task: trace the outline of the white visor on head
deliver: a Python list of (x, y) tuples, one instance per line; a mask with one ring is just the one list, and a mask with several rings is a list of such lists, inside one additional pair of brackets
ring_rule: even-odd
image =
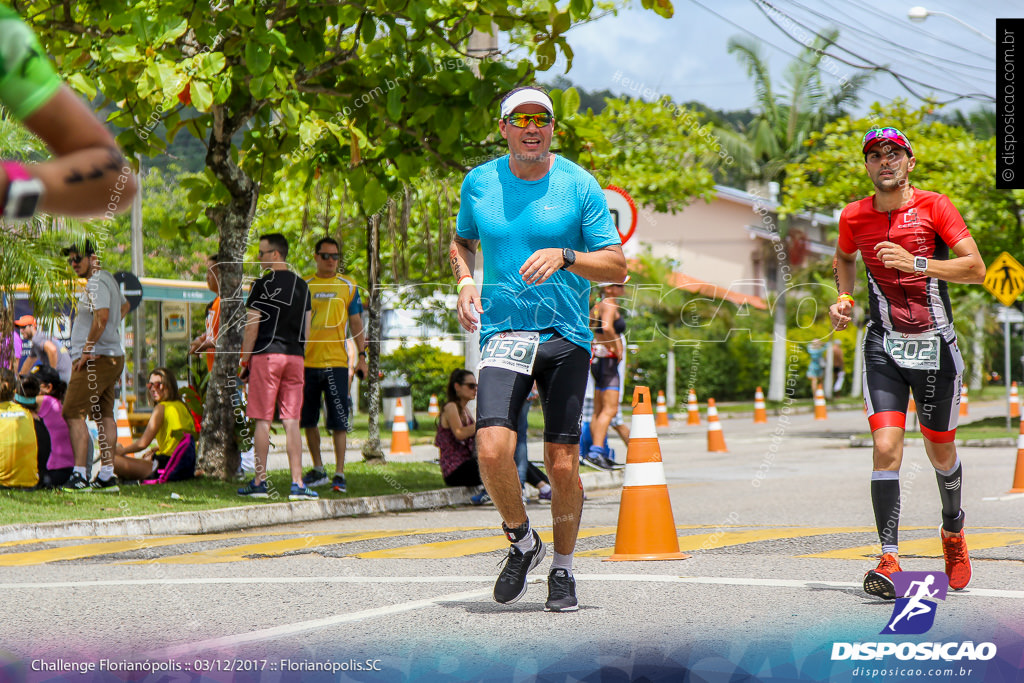
[(549, 114), (553, 115), (553, 106), (549, 97), (541, 91), (533, 88), (526, 88), (515, 92), (509, 96), (501, 103), (500, 116), (503, 119), (513, 112), (518, 107), (525, 104), (536, 104), (542, 106)]

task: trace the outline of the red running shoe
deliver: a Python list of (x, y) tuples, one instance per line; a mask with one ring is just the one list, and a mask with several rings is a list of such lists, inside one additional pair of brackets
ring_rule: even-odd
[(972, 577), (972, 569), (963, 529), (958, 535), (951, 537), (944, 536), (940, 530), (945, 562), (945, 572), (949, 579), (949, 588), (956, 590), (962, 590), (968, 585)]
[(902, 571), (896, 558), (890, 552), (882, 555), (877, 569), (866, 571), (863, 583), (864, 590), (869, 594), (888, 600), (895, 600), (895, 586), (890, 578), (893, 573)]

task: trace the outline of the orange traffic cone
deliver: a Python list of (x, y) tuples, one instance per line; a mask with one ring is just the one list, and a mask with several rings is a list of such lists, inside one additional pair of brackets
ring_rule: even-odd
[(126, 404), (123, 401), (119, 403), (116, 414), (117, 436), (117, 443), (123, 446), (130, 446), (134, 440), (132, 435), (130, 423), (128, 419)]
[(967, 386), (963, 386), (962, 389), (960, 402), (959, 415), (962, 416), (968, 416), (968, 409), (969, 399), (968, 394), (969, 392)]
[(907, 431), (916, 431), (917, 419), (917, 408), (912, 392), (909, 398), (907, 413)]
[(819, 386), (814, 395), (814, 420), (827, 420), (827, 410), (823, 388)]
[(667, 560), (690, 558), (680, 551), (657, 435), (649, 387), (637, 386), (634, 391), (631, 434), (628, 446), (614, 552), (607, 560), (614, 561)]
[(1020, 403), (1017, 382), (1012, 382), (1009, 401), (1009, 414), (1011, 418), (1016, 418), (1020, 417)]
[(754, 423), (767, 423), (767, 419), (766, 406), (762, 389), (759, 385), (756, 389), (754, 403)]
[(669, 427), (669, 419), (666, 401), (663, 391), (659, 390), (657, 400), (655, 415), (655, 427)]
[(389, 454), (412, 454), (408, 430), (401, 398), (397, 398), (394, 412), (392, 428), (392, 436)]
[(440, 414), (439, 406), (437, 396), (436, 394), (432, 394), (430, 398), (428, 409), (428, 416), (433, 418), (437, 418)]
[(708, 444), (708, 452), (728, 452), (725, 442), (714, 398), (709, 398), (707, 410), (708, 428), (707, 440)]
[(687, 405), (688, 416), (687, 421), (687, 425), (699, 425), (700, 423), (699, 407), (697, 401), (695, 390), (691, 388), (689, 391)]
[(1024, 492), (1024, 420), (1022, 420), (1017, 443), (1017, 458), (1012, 488), (1008, 493), (1020, 493)]

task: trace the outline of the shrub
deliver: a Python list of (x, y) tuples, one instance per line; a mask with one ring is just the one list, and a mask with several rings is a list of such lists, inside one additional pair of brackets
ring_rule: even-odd
[(418, 344), (410, 347), (400, 347), (390, 354), (381, 358), (381, 371), (388, 377), (404, 377), (411, 387), (414, 410), (423, 412), (428, 409), (430, 396), (435, 393), (443, 405), (449, 375), (454, 370), (464, 366), (464, 357), (445, 352), (427, 344)]

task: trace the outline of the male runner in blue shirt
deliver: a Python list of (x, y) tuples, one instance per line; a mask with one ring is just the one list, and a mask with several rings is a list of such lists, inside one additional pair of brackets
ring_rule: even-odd
[[(472, 169), (462, 186), (456, 236), (449, 253), (459, 292), (457, 311), (460, 323), (468, 332), (480, 327), (481, 346), (476, 439), (481, 477), (503, 520), (503, 529), (512, 544), (504, 567), (494, 587), (494, 599), (501, 603), (514, 603), (525, 593), (527, 575), (545, 556), (545, 547), (526, 516), (514, 455), (518, 416), (535, 380), (538, 386), (545, 420), (545, 465), (553, 488), (554, 558), (548, 580), (547, 611), (572, 611), (578, 608), (571, 566), (584, 498), (577, 464), (581, 413), (590, 361), (589, 280), (623, 282), (626, 277), (626, 261), (602, 191), (595, 179), (581, 167), (549, 152), (554, 124), (552, 103), (546, 94), (535, 88), (519, 88), (501, 101), (499, 131), (508, 142), (509, 154)], [(484, 280), (479, 288), (472, 278), (477, 244), (484, 252)]]

